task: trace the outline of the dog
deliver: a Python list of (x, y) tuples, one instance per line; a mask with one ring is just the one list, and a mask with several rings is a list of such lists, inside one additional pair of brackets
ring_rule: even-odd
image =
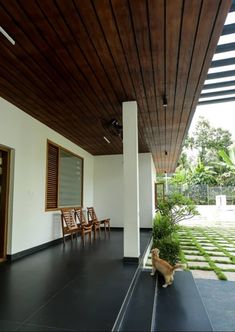
[(159, 257), (160, 250), (157, 248), (155, 248), (151, 250), (152, 258), (152, 271), (151, 275), (153, 276), (155, 274), (156, 270), (160, 272), (164, 277), (165, 281), (165, 283), (162, 287), (166, 288), (167, 286), (172, 284), (174, 279), (174, 273), (177, 268), (186, 268), (186, 265), (184, 264), (175, 264), (174, 266), (170, 265), (167, 261), (164, 260)]

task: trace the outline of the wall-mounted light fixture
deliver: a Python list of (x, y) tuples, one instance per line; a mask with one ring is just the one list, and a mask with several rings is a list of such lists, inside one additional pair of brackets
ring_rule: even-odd
[(13, 38), (0, 26), (0, 31), (5, 37), (6, 38), (7, 38), (10, 43), (14, 45), (15, 45), (15, 42)]

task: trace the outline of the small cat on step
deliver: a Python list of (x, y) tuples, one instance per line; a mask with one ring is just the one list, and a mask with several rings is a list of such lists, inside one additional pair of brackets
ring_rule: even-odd
[(152, 271), (151, 275), (153, 276), (155, 274), (156, 270), (160, 272), (164, 277), (165, 279), (165, 284), (162, 286), (165, 288), (173, 283), (174, 277), (174, 271), (178, 268), (186, 268), (186, 265), (184, 264), (175, 264), (174, 266), (170, 265), (167, 261), (164, 260), (159, 257), (160, 250), (157, 248), (155, 248), (151, 250), (152, 258)]

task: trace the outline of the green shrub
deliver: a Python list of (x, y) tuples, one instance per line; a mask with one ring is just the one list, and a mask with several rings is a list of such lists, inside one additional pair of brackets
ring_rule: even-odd
[(174, 232), (175, 225), (170, 221), (168, 216), (165, 216), (163, 215), (158, 211), (155, 216), (154, 220), (153, 221), (153, 238), (156, 239), (161, 239), (168, 236)]
[(176, 230), (179, 229), (177, 225), (173, 224), (167, 215), (163, 215), (159, 212), (157, 212), (154, 219), (153, 226), (153, 248), (157, 247), (160, 251), (160, 258), (161, 258), (167, 261), (171, 264), (175, 264), (176, 263), (179, 256), (180, 251), (180, 247), (179, 240), (176, 234)]
[(178, 237), (176, 233), (179, 226), (177, 225), (181, 220), (188, 219), (198, 214), (195, 204), (191, 200), (179, 193), (174, 193), (164, 200), (158, 203), (158, 210), (153, 221), (153, 248), (157, 247), (160, 251), (160, 258), (161, 258), (167, 261), (171, 264), (175, 264), (178, 260), (180, 255), (180, 245)]
[(165, 237), (161, 239), (154, 239), (153, 241), (153, 245), (154, 249), (156, 246), (160, 251), (160, 258), (164, 259), (165, 260), (169, 263), (173, 265), (176, 264), (179, 259), (180, 253), (180, 243), (178, 238), (176, 234), (172, 234), (171, 236)]

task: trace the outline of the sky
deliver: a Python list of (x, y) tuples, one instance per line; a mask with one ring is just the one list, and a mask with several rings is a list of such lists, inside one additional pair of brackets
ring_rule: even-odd
[(225, 103), (220, 103), (205, 105), (198, 106), (196, 109), (189, 131), (190, 135), (195, 129), (195, 125), (201, 115), (202, 116), (209, 120), (211, 126), (218, 128), (219, 127), (229, 130), (232, 135), (232, 137), (235, 143), (235, 102), (227, 102)]

